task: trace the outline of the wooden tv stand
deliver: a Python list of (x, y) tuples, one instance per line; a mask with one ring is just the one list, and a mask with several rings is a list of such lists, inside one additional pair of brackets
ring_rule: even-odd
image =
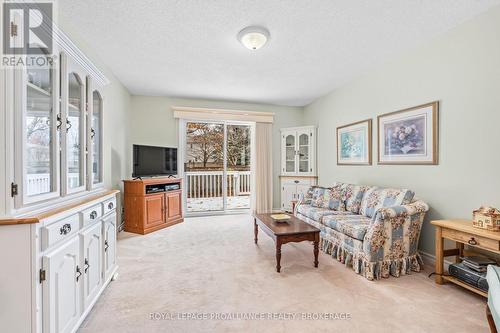
[[(182, 179), (178, 178), (166, 178), (153, 178), (133, 180), (124, 180), (124, 214), (125, 218), (124, 231), (142, 234), (147, 234), (155, 231), (178, 223), (183, 222), (182, 205)], [(178, 189), (170, 189), (166, 187), (178, 186)]]

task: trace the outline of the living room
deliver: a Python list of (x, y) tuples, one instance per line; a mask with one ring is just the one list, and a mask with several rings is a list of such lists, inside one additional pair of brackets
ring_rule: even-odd
[(0, 219), (0, 327), (7, 332), (168, 332), (283, 331), (496, 332), (500, 326), (500, 221), (498, 133), (500, 94), (500, 0), (379, 1), (173, 1), (56, 1), (2, 1), (1, 133), (0, 140)]

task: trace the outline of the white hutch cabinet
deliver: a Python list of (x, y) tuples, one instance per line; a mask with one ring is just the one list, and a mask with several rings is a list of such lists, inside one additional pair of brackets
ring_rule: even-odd
[(280, 177), (281, 181), (281, 210), (291, 211), (292, 207), (292, 201), (298, 199), (300, 193), (306, 192), (309, 187), (316, 184), (316, 126), (306, 126), (302, 127), (285, 128), (281, 129), (281, 173)]
[(116, 246), (117, 218), (117, 191), (107, 191), (103, 187), (103, 88), (109, 81), (71, 41), (67, 36), (54, 26), (53, 34), (55, 59), (53, 67), (3, 68), (0, 72), (0, 110), (0, 126), (2, 134), (0, 138), (0, 253), (0, 332), (60, 333), (76, 331), (106, 286), (117, 275)]

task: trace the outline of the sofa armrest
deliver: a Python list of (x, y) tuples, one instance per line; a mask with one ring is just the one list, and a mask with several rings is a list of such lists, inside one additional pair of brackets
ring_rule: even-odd
[(364, 237), (363, 251), (369, 261), (391, 261), (391, 262), (418, 255), (418, 243), (421, 229), (425, 215), (429, 208), (427, 204), (422, 201), (418, 200), (407, 205), (388, 207), (379, 209), (374, 216), (372, 221)]

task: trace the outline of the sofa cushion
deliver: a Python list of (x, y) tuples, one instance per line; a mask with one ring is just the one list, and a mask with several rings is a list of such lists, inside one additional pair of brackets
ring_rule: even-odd
[(320, 222), (322, 217), (329, 215), (343, 214), (347, 212), (339, 211), (337, 211), (326, 208), (318, 207), (313, 207), (312, 205), (306, 204), (302, 204), (298, 206), (297, 211), (300, 214), (316, 221)]
[(346, 210), (351, 212), (355, 214), (358, 214), (360, 210), (362, 200), (365, 193), (369, 188), (368, 186), (364, 186), (351, 184), (344, 184), (343, 189), (345, 204)]
[(326, 190), (326, 188), (317, 186), (314, 186), (312, 189), (312, 196), (311, 205), (314, 207), (319, 207), (323, 208), (324, 194)]
[(340, 211), (345, 211), (344, 194), (342, 185), (334, 185), (333, 187), (326, 189), (323, 194), (323, 200), (321, 204), (321, 207), (335, 210)]
[(362, 240), (368, 229), (372, 220), (371, 218), (365, 216), (354, 214), (347, 214), (340, 215), (342, 214), (334, 215), (324, 216), (322, 220), (322, 224), (337, 231), (342, 233), (355, 239)]
[(414, 192), (408, 189), (397, 189), (387, 188), (369, 187), (365, 193), (362, 200), (360, 210), (360, 214), (370, 217), (373, 217), (379, 208), (396, 206), (409, 204), (412, 200), (414, 196)]

